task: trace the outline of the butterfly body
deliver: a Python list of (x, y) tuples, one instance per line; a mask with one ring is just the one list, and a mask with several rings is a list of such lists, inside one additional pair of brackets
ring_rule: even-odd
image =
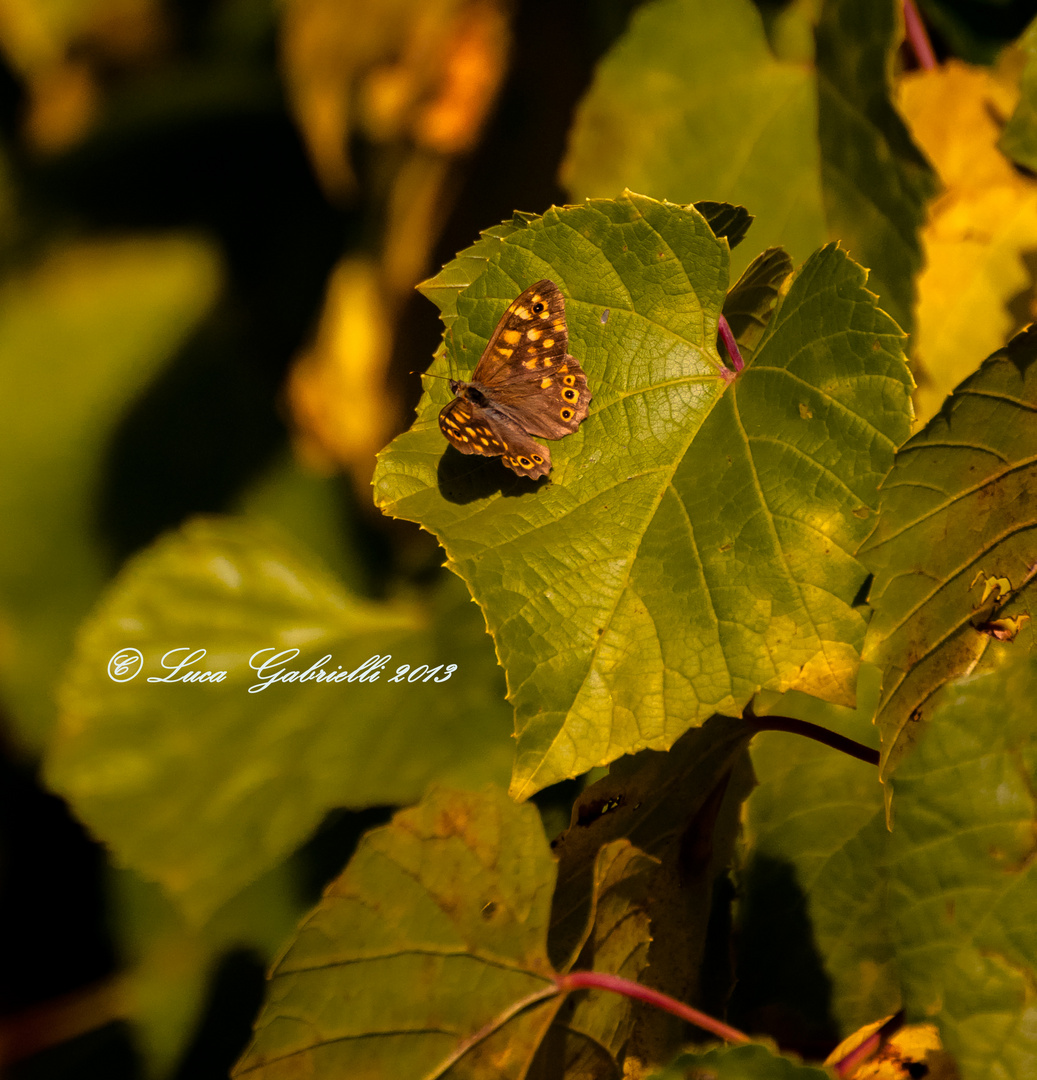
[(471, 381), (449, 380), (455, 398), (440, 412), (439, 423), (445, 438), (462, 453), (501, 457), (505, 465), (518, 475), (537, 479), (551, 469), (551, 452), (532, 437), (559, 439), (576, 430), (586, 416), (591, 398), (585, 375), (577, 361), (567, 353), (568, 335), (564, 313), (564, 298), (554, 282), (544, 279), (527, 288), (507, 309), (476, 366)]

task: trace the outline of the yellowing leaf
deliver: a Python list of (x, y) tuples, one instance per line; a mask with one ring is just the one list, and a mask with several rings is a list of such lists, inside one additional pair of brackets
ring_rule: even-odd
[(337, 464), (371, 474), (375, 454), (390, 436), (396, 409), (385, 389), (385, 373), (391, 350), (391, 332), (374, 265), (364, 259), (341, 261), (330, 277), (323, 313), (314, 346), (300, 357), (289, 380), (288, 393), (291, 409), (298, 426), (296, 441), (301, 457), (312, 466), (331, 469)]
[[(954, 1080), (958, 1075), (952, 1058), (943, 1050), (937, 1027), (932, 1023), (907, 1025), (896, 1031), (869, 1056), (847, 1074), (849, 1080), (909, 1080), (914, 1077), (924, 1076), (932, 1080)], [(841, 1042), (825, 1061), (825, 1065), (834, 1066), (843, 1061), (859, 1046), (874, 1035), (893, 1018), (889, 1017), (864, 1026)]]
[(452, 154), (470, 148), (494, 100), (504, 71), (510, 37), (504, 0), (386, 0), (374, 6), (361, 0), (294, 0), (287, 5), (282, 38), (283, 69), (290, 97), (321, 184), (329, 195), (342, 196), (353, 187), (353, 174), (345, 152), (354, 125), (359, 124), (370, 139), (381, 143), (405, 140), (435, 153)]
[[(938, 70), (910, 73), (900, 83), (900, 107), (913, 135), (937, 168), (945, 190), (933, 203), (922, 235), (927, 264), (918, 282), (918, 301), (914, 352), (918, 389), (915, 401), (919, 423), (934, 415), (951, 389), (975, 369), (978, 360), (1002, 346), (1034, 314), (1033, 277), (1024, 256), (1037, 247), (1037, 184), (1019, 173), (997, 147), (1003, 125), (1000, 119), (1010, 114), (1017, 94), (1013, 86), (997, 73), (953, 61)], [(1020, 319), (1008, 305), (1026, 295), (1029, 314)]]

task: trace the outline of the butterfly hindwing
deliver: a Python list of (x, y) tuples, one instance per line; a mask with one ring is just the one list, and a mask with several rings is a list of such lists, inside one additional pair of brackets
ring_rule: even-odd
[(463, 453), (502, 457), (505, 464), (519, 475), (537, 478), (548, 473), (551, 467), (551, 456), (547, 448), (536, 442), (516, 424), (502, 416), (493, 414), (493, 410), (476, 405), (465, 398), (457, 397), (441, 411), (439, 419), (440, 428), (450, 443)]

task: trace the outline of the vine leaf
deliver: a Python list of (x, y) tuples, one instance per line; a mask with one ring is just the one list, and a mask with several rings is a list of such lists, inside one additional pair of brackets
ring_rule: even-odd
[[(129, 562), (83, 628), (60, 690), (60, 723), (46, 764), (49, 780), (122, 864), (161, 884), (196, 925), (303, 842), (332, 808), (393, 804), (417, 798), (431, 780), (476, 783), (505, 778), (510, 751), (506, 706), (500, 702), (496, 666), (477, 614), (459, 584), (450, 581), (428, 609), (412, 603), (366, 601), (348, 592), (314, 559), (273, 528), (250, 519), (199, 519), (160, 540)], [(378, 681), (268, 683), (259, 693), (248, 690), (260, 682), (249, 661), (259, 650), (300, 652), (277, 668), (356, 673), (372, 655), (390, 658)], [(186, 647), (207, 650), (189, 669), (227, 672), (223, 681), (151, 684), (146, 680), (171, 676), (161, 659), (172, 649), (184, 649), (170, 663), (185, 658)], [(391, 682), (400, 663), (459, 668), (447, 682)], [(114, 682), (107, 671), (110, 657), (136, 647), (145, 660), (133, 681)]]
[[(556, 869), (535, 806), (516, 806), (501, 790), (469, 795), (436, 788), (416, 807), (399, 812), (389, 825), (367, 832), (346, 869), (330, 886), (273, 971), (269, 995), (257, 1021), (255, 1036), (231, 1075), (273, 1080), (303, 1075), (414, 1078), (443, 1075), (441, 1070), (472, 1036), (505, 1015), (513, 1004), (552, 986), (553, 975), (545, 944)], [(474, 1077), (523, 1077), (562, 1000), (557, 997), (528, 1006), (470, 1048), (448, 1075)]]
[(956, 1058), (962, 1076), (979, 1080), (1032, 1075), (1037, 1064), (1037, 1034), (1028, 1019), (1033, 1015), (1032, 991), (1037, 973), (1037, 884), (1034, 858), (1037, 829), (1037, 731), (1033, 703), (1037, 693), (1037, 655), (1004, 650), (995, 669), (961, 680), (940, 693), (933, 723), (915, 751), (896, 772), (897, 812), (887, 857), (889, 925), (899, 965), (907, 1014), (930, 1018), (938, 1023), (945, 1048)]
[(909, 380), (900, 331), (863, 286), (867, 274), (833, 244), (816, 253), (800, 271), (746, 370), (728, 387), (716, 349), (717, 326), (728, 280), (728, 251), (697, 211), (627, 193), (622, 198), (551, 210), (541, 218), (519, 218), (487, 234), (432, 283), (448, 329), (445, 354), (432, 373), (462, 375), (472, 368), (507, 303), (531, 281), (549, 276), (565, 293), (571, 351), (586, 371), (595, 402), (580, 431), (556, 444), (551, 482), (536, 486), (508, 475), (497, 460), (453, 460), (437, 428), (436, 414), (449, 398), (445, 382), (436, 378), (419, 406), (417, 423), (382, 453), (375, 477), (376, 501), (387, 514), (418, 521), (440, 539), (449, 562), (482, 607), (508, 679), (518, 740), (511, 792), (521, 799), (549, 784), (642, 748), (663, 749), (716, 712), (738, 714), (759, 689), (798, 689), (839, 702), (852, 703), (865, 618), (853, 605), (866, 573), (852, 555), (863, 539), (895, 446), (907, 436)]
[(866, 656), (883, 669), (883, 687), (877, 720), (882, 742), (881, 776), (888, 779), (920, 734), (930, 714), (934, 694), (948, 681), (973, 669), (995, 637), (990, 628), (1000, 620), (1018, 620), (1032, 603), (1037, 565), (1037, 357), (1037, 329), (1030, 328), (993, 355), (946, 400), (940, 412), (898, 451), (893, 469), (881, 488), (882, 503), (875, 528), (859, 555), (875, 575), (869, 598), (875, 612), (868, 631)]
[[(593, 84), (579, 106), (560, 178), (573, 198), (611, 196), (625, 186), (682, 201), (706, 196), (746, 205), (756, 215), (755, 238), (759, 244), (784, 246), (798, 263), (827, 240), (836, 240), (872, 272), (871, 286), (883, 307), (903, 328), (911, 330), (914, 278), (923, 264), (918, 232), (935, 185), (930, 167), (913, 143), (891, 100), (891, 72), (902, 35), (896, 4), (833, 0), (776, 11), (745, 0), (658, 0), (635, 11), (628, 26), (596, 68)], [(734, 261), (740, 271), (753, 253), (745, 250)]]

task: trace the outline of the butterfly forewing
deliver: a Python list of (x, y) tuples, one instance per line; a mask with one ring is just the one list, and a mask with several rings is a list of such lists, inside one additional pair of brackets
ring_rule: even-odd
[(447, 439), (462, 452), (501, 456), (506, 465), (521, 476), (539, 477), (550, 470), (550, 453), (529, 436), (558, 439), (576, 430), (586, 415), (591, 398), (586, 377), (576, 360), (568, 354), (568, 336), (562, 294), (554, 283), (544, 278), (525, 290), (507, 309), (476, 366), (471, 382), (454, 383), (456, 396), (440, 413), (440, 427)]

